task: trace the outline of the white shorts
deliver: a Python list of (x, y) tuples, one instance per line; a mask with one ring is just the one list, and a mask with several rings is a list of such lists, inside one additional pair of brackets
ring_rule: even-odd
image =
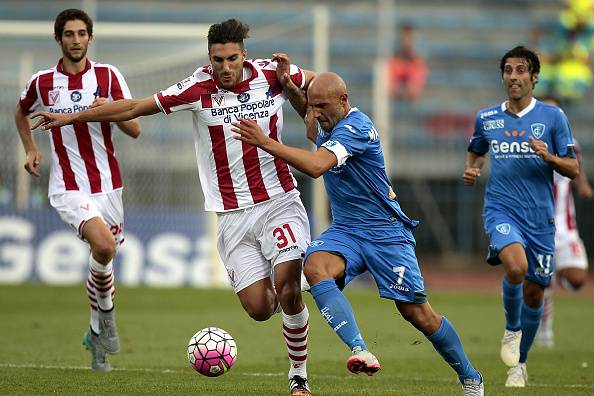
[(55, 208), (62, 220), (74, 228), (79, 238), (84, 239), (81, 234), (83, 227), (87, 221), (95, 217), (101, 218), (109, 227), (116, 240), (116, 246), (122, 245), (124, 238), (124, 215), (122, 199), (122, 189), (108, 193), (97, 195), (89, 195), (83, 192), (71, 192), (60, 194), (51, 195), (49, 198), (51, 206)]
[(275, 199), (249, 208), (217, 214), (218, 226), (218, 251), (226, 268), (230, 282), (236, 293), (258, 281), (272, 276), (274, 267), (280, 263), (302, 258), (310, 241), (310, 233), (307, 215), (299, 196), (299, 192), (295, 190)]
[(572, 232), (563, 236), (562, 238), (557, 238), (555, 242), (555, 272), (566, 268), (573, 268), (588, 269), (588, 260), (586, 251), (583, 242), (577, 233)]

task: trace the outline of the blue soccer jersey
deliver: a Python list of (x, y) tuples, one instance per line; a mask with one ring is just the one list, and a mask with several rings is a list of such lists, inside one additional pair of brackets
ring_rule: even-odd
[(387, 177), (378, 134), (369, 118), (354, 107), (329, 133), (320, 130), (318, 136), (318, 147), (323, 147), (334, 153), (337, 159), (337, 166), (324, 173), (324, 183), (329, 197), (333, 220), (331, 227), (311, 242), (307, 250), (305, 260), (314, 252), (327, 251), (342, 256), (346, 261), (345, 276), (341, 283), (342, 288), (360, 274), (367, 271), (371, 273), (377, 284), (380, 296), (398, 301), (421, 303), (425, 301), (424, 284), (416, 258), (414, 238), (411, 231), (419, 222), (408, 218), (401, 209)]
[(329, 198), (332, 212), (333, 224), (361, 228), (387, 226), (396, 219), (413, 228), (419, 223), (408, 218), (402, 211), (393, 191), (386, 173), (383, 155), (378, 134), (369, 117), (357, 109), (352, 108), (345, 118), (339, 121), (330, 133), (319, 130), (317, 146), (326, 148), (336, 155), (338, 164), (323, 175), (325, 185)]
[(560, 109), (533, 99), (530, 105), (517, 115), (506, 111), (506, 103), (479, 111), (476, 119), (474, 132), (468, 150), (480, 155), (489, 153), (491, 172), (485, 195), (485, 214), (492, 208), (503, 209), (524, 222), (526, 226), (536, 231), (554, 227), (553, 174), (553, 169), (532, 150), (529, 136), (547, 143), (550, 152), (561, 157), (575, 157), (573, 138), (567, 117)]
[(575, 157), (573, 140), (569, 123), (564, 113), (558, 108), (533, 99), (530, 105), (517, 115), (506, 111), (506, 103), (480, 111), (477, 116), (474, 133), (468, 150), (480, 155), (489, 153), (491, 172), (485, 196), (483, 216), (485, 230), (490, 240), (489, 252), (487, 260), (490, 264), (500, 264), (498, 254), (504, 248), (513, 243), (520, 243), (525, 249), (529, 267), (525, 278), (547, 287), (554, 270), (554, 232), (553, 169), (532, 150), (530, 137), (541, 140), (547, 144), (549, 152), (561, 157)]

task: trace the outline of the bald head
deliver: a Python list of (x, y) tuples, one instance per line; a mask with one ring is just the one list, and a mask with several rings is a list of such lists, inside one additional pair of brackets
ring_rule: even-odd
[(319, 74), (311, 83), (307, 91), (317, 95), (324, 94), (330, 96), (340, 96), (347, 93), (347, 89), (346, 85), (344, 81), (338, 74), (330, 72), (325, 72)]
[(350, 110), (350, 105), (348, 99), (348, 94), (345, 82), (337, 73), (325, 72), (318, 75), (310, 84), (307, 91), (308, 101), (308, 106), (312, 109), (313, 115), (319, 123), (320, 127), (326, 131), (331, 131), (338, 122), (347, 115)]

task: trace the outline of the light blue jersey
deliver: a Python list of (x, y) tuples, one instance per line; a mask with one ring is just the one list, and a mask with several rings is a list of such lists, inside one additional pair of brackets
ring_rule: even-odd
[(357, 109), (353, 107), (344, 119), (339, 121), (330, 133), (319, 130), (317, 146), (326, 148), (336, 155), (338, 162), (337, 166), (326, 172), (323, 176), (332, 211), (333, 225), (368, 229), (372, 227), (389, 226), (392, 221), (399, 220), (412, 229), (419, 223), (408, 218), (403, 212), (395, 196), (390, 197), (392, 189), (386, 173), (383, 155), (378, 134), (369, 117)]
[(567, 118), (560, 108), (533, 99), (530, 105), (517, 115), (505, 111), (506, 103), (479, 111), (476, 118), (475, 129), (468, 150), (480, 155), (489, 153), (491, 172), (485, 195), (485, 214), (492, 208), (503, 209), (525, 222), (527, 226), (536, 231), (554, 227), (553, 172), (553, 168), (531, 150), (529, 136), (547, 143), (550, 152), (561, 157), (575, 157), (573, 138)]
[(559, 108), (532, 99), (530, 105), (517, 115), (506, 111), (506, 103), (479, 111), (476, 118), (475, 129), (468, 150), (480, 155), (489, 153), (491, 172), (486, 190), (483, 215), (485, 230), (490, 240), (489, 252), (487, 260), (490, 264), (500, 264), (498, 253), (511, 243), (520, 243), (525, 249), (529, 266), (526, 278), (547, 287), (554, 270), (553, 256), (555, 227), (554, 222), (553, 169), (531, 149), (530, 136), (547, 144), (549, 152), (561, 157), (575, 157), (573, 138), (567, 117)]
[(324, 173), (324, 183), (329, 197), (333, 220), (331, 227), (311, 242), (306, 253), (305, 262), (313, 252), (324, 251), (342, 256), (346, 261), (345, 278), (337, 282), (342, 288), (362, 272), (369, 271), (375, 279), (381, 297), (405, 302), (420, 303), (426, 301), (423, 281), (415, 254), (415, 241), (411, 231), (419, 222), (410, 219), (404, 214), (393, 192), (385, 170), (384, 161), (378, 134), (369, 118), (357, 109), (353, 107), (344, 119), (338, 122), (330, 133), (319, 130), (317, 145), (331, 151), (337, 158), (337, 166)]

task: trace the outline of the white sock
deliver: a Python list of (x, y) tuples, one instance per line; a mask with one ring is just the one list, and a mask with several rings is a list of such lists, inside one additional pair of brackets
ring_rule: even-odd
[(308, 325), (309, 315), (307, 307), (305, 305), (304, 308), (300, 313), (293, 315), (288, 315), (282, 311), (283, 333), (287, 346), (290, 364), (289, 374), (289, 378), (298, 375), (307, 379), (306, 361), (307, 363), (307, 347)]
[(91, 255), (89, 259), (89, 264), (90, 272), (87, 286), (91, 286), (95, 293), (95, 296), (98, 308), (104, 311), (108, 311), (113, 308), (113, 300), (112, 298), (115, 291), (113, 271), (113, 260), (106, 265), (104, 265), (96, 261)]

